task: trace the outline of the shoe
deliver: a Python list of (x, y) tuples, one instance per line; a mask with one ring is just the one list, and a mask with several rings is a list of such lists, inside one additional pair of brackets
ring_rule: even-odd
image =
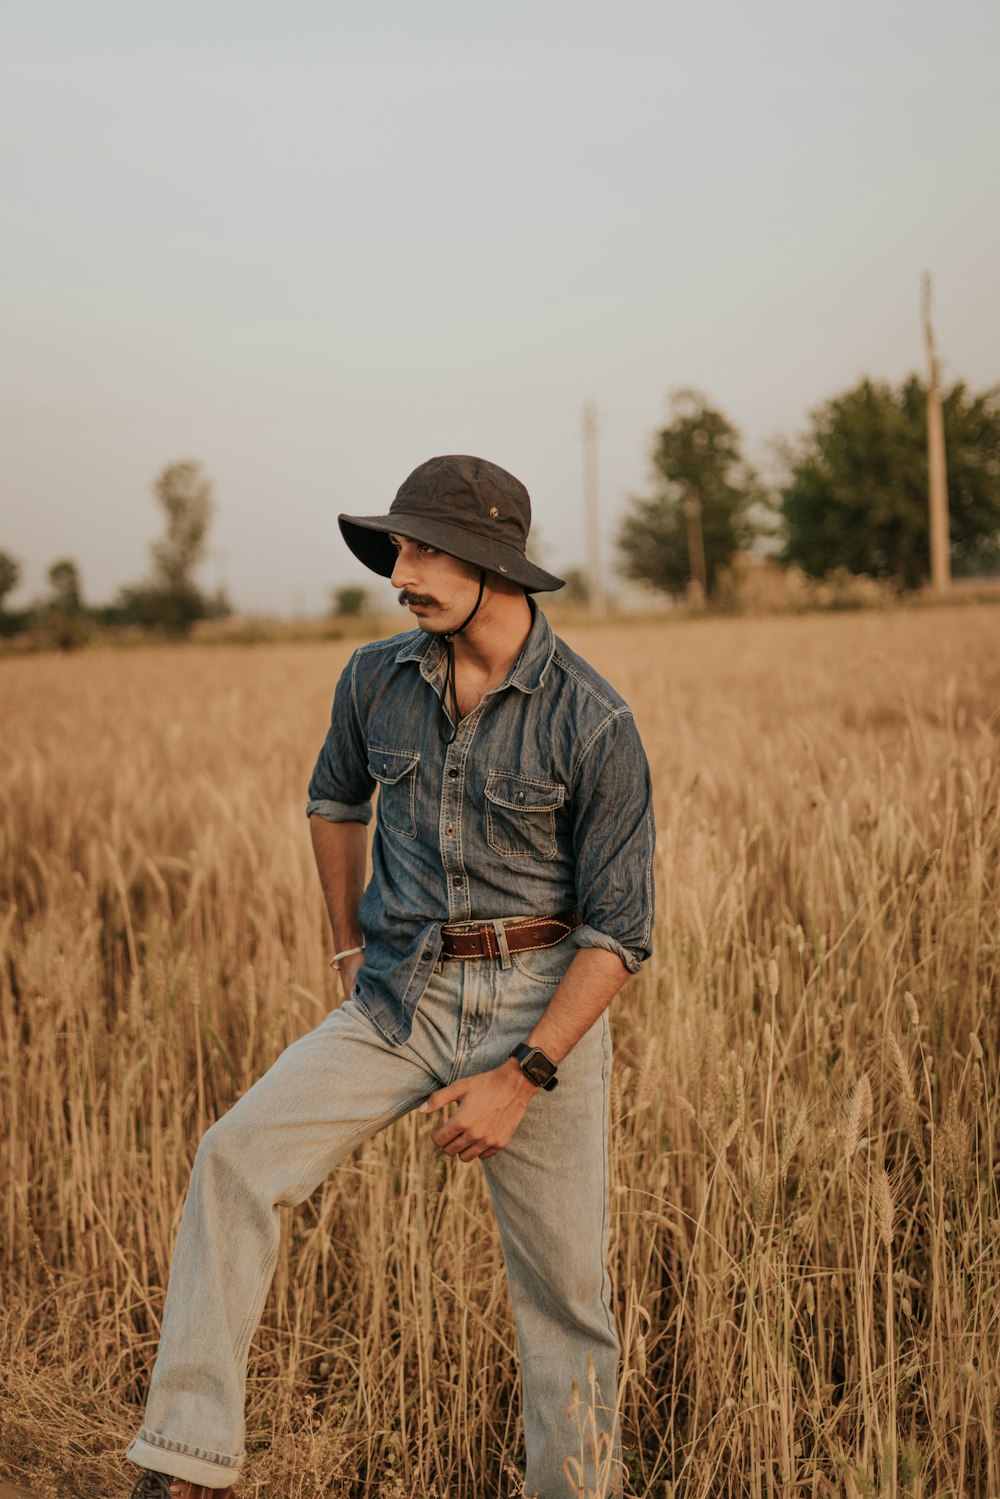
[(132, 1491), (129, 1499), (232, 1499), (234, 1492), (233, 1488), (217, 1489), (191, 1483), (163, 1473), (144, 1470)]

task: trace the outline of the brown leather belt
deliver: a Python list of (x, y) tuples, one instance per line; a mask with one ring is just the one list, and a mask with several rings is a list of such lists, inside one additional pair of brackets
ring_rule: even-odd
[(506, 919), (473, 923), (450, 923), (442, 927), (441, 959), (462, 960), (502, 957), (502, 952), (496, 926), (501, 926), (509, 953), (541, 949), (556, 945), (583, 923), (580, 912), (575, 909), (556, 915)]

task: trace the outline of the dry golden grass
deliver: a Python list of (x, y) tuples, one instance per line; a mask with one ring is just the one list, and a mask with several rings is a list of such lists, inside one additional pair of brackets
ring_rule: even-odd
[[(657, 954), (616, 1003), (613, 1250), (627, 1358), (621, 1393), (635, 1494), (682, 1496), (1000, 1494), (1000, 1227), (997, 1135), (1000, 797), (1000, 615), (977, 608), (775, 621), (697, 621), (577, 633), (572, 640), (633, 702), (652, 759), (659, 825)], [(44, 1493), (127, 1493), (123, 1450), (150, 1367), (181, 1198), (201, 1130), (335, 999), (303, 808), (304, 789), (346, 643), (201, 650), (165, 649), (0, 662), (2, 845), (0, 849), (0, 1240), (5, 1292), (0, 1338), (0, 1468)], [(500, 1256), (477, 1169), (444, 1163), (412, 1119), (372, 1142), (286, 1222), (285, 1244), (250, 1370), (248, 1495), (488, 1496), (517, 1492), (515, 1367)], [(567, 1427), (567, 1456), (586, 1438), (584, 1408)]]

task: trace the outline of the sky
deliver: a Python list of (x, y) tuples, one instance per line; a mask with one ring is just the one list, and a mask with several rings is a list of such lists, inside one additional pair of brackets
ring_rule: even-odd
[(201, 580), (246, 612), (320, 613), (333, 586), (364, 582), (381, 602), (388, 589), (351, 558), (339, 536), (336, 513), (384, 514), (405, 475), (432, 454), (469, 451), (508, 467), (530, 488), (541, 561), (556, 571), (583, 564), (581, 408), (596, 402), (602, 534), (609, 568), (616, 528), (629, 497), (648, 490), (650, 448), (674, 387), (697, 386), (742, 430), (748, 457), (770, 474), (775, 440), (800, 434), (813, 407), (867, 374), (896, 381), (924, 364), (919, 317), (920, 273), (933, 272), (935, 327), (944, 376), (980, 388), (1000, 382), (1000, 7), (992, 0), (841, 0), (836, 6), (792, 0), (720, 0), (699, 7), (670, 0), (383, 0), (370, 7), (336, 0), (54, 3), (2, 0), (0, 41), (0, 547), (23, 563), (16, 605), (41, 595), (53, 560), (76, 559), (88, 601), (102, 601), (149, 572), (149, 546), (163, 528), (150, 485), (165, 463), (194, 457), (213, 481), (216, 511)]

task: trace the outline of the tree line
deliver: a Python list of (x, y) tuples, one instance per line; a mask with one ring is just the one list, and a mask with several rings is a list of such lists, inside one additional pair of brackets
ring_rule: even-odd
[[(812, 579), (840, 572), (886, 580), (900, 591), (921, 587), (929, 576), (929, 536), (926, 387), (915, 374), (898, 385), (867, 379), (814, 409), (803, 437), (778, 449), (784, 480), (769, 490), (744, 459), (738, 429), (699, 392), (687, 388), (673, 393), (668, 424), (657, 434), (652, 451), (653, 492), (631, 500), (616, 537), (621, 570), (626, 577), (673, 595), (694, 588), (711, 598), (723, 571), (736, 555), (762, 546), (782, 564), (795, 564)], [(947, 456), (952, 571), (959, 578), (1000, 572), (1000, 386), (975, 394), (959, 381), (942, 398)]]
[(121, 588), (111, 604), (93, 606), (85, 604), (79, 567), (68, 557), (52, 563), (47, 574), (49, 593), (23, 611), (7, 611), (4, 602), (20, 581), (20, 565), (10, 554), (0, 551), (0, 634), (11, 635), (31, 630), (40, 632), (50, 644), (69, 650), (83, 643), (95, 626), (134, 626), (175, 636), (185, 635), (198, 619), (225, 616), (232, 610), (223, 590), (207, 595), (195, 581), (195, 572), (205, 555), (208, 531), (214, 510), (212, 485), (197, 461), (185, 460), (166, 465), (154, 481), (153, 492), (165, 518), (164, 534), (151, 545), (151, 569), (146, 579)]
[[(651, 453), (652, 485), (649, 495), (630, 498), (615, 539), (621, 575), (672, 596), (691, 593), (710, 601), (734, 558), (759, 551), (816, 579), (844, 573), (886, 581), (899, 591), (921, 587), (929, 575), (929, 521), (927, 492), (926, 385), (914, 374), (897, 386), (868, 378), (816, 408), (802, 437), (777, 449), (784, 479), (768, 487), (745, 459), (739, 429), (700, 392), (687, 388), (673, 392), (668, 423), (656, 434)], [(223, 590), (209, 596), (195, 582), (214, 509), (212, 486), (198, 462), (186, 460), (166, 465), (152, 486), (165, 521), (163, 536), (152, 544), (149, 576), (121, 589), (111, 605), (87, 606), (77, 563), (62, 557), (48, 568), (49, 595), (22, 611), (8, 611), (4, 603), (21, 579), (17, 560), (0, 550), (0, 635), (40, 629), (51, 643), (67, 649), (82, 643), (93, 626), (135, 626), (176, 636), (186, 634), (196, 621), (232, 612)], [(1000, 573), (1000, 385), (976, 394), (959, 381), (943, 396), (952, 570), (956, 578)], [(367, 611), (368, 591), (354, 585), (333, 590), (331, 612), (340, 618)], [(578, 568), (568, 570), (567, 602), (584, 601), (587, 582)]]

